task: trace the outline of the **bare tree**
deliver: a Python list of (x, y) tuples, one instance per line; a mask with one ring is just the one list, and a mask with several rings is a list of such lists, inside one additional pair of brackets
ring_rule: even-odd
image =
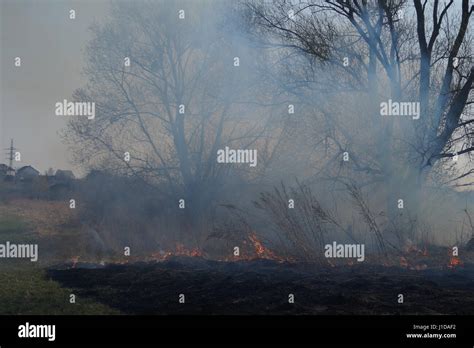
[[(146, 1), (137, 6), (131, 3), (115, 3), (109, 22), (92, 27), (93, 37), (87, 51), (88, 63), (85, 73), (88, 79), (88, 85), (74, 93), (75, 100), (96, 102), (96, 120), (71, 119), (66, 137), (73, 146), (76, 160), (89, 167), (102, 167), (119, 174), (133, 176), (159, 188), (177, 207), (179, 198), (185, 199), (186, 211), (191, 223), (198, 219), (205, 219), (203, 212), (209, 209), (217, 191), (226, 191), (225, 179), (231, 176), (249, 177), (248, 168), (238, 167), (231, 173), (229, 166), (216, 164), (216, 151), (225, 146), (245, 149), (259, 147), (268, 129), (268, 117), (264, 115), (255, 122), (247, 116), (246, 105), (238, 101), (253, 93), (251, 88), (258, 79), (252, 69), (260, 58), (251, 57), (240, 49), (239, 43), (231, 42), (220, 31), (217, 23), (219, 7), (216, 3), (205, 6), (188, 2)], [(236, 56), (247, 60), (236, 66)]]
[[(317, 110), (313, 117), (320, 127), (325, 125), (316, 144), (325, 146), (335, 156), (329, 156), (327, 165), (322, 166), (328, 175), (341, 179), (345, 169), (348, 177), (358, 176), (368, 184), (379, 183), (388, 194), (388, 211), (396, 215), (396, 198), (407, 197), (412, 200), (411, 209), (416, 210), (419, 204), (421, 186), (441, 177), (444, 182), (463, 185), (474, 172), (472, 165), (474, 119), (470, 107), (473, 102), (474, 57), (469, 23), (474, 7), (466, 0), (461, 3), (432, 1), (381, 0), (373, 1), (314, 0), (294, 1), (278, 0), (271, 3), (246, 2), (247, 15), (256, 39), (273, 48), (279, 48), (287, 58), (285, 67), (292, 66), (301, 73), (291, 73), (290, 81), (283, 81), (282, 88), (302, 95), (301, 101), (312, 100)], [(380, 103), (388, 98), (398, 101), (419, 101), (421, 110), (420, 119), (411, 121), (393, 118), (383, 118), (380, 114)], [(306, 57), (310, 68), (302, 69), (298, 63), (299, 57)], [(342, 166), (341, 155), (347, 151), (352, 159)], [(452, 166), (448, 159), (459, 155), (461, 165)], [(312, 95), (316, 98), (308, 98), (308, 89)]]

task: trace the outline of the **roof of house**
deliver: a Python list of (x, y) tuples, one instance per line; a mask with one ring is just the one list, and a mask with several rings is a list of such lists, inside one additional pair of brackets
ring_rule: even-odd
[(32, 170), (38, 174), (39, 174), (39, 171), (32, 167), (33, 166), (27, 165), (29, 166), (24, 166), (17, 170), (17, 173), (20, 174), (26, 170)]
[(15, 170), (7, 165), (5, 164), (0, 164), (0, 174), (1, 172), (2, 176), (9, 175), (15, 175)]
[(1, 163), (0, 164), (0, 169), (7, 170), (9, 169), (9, 166), (5, 164)]
[(64, 170), (58, 169), (55, 174), (55, 176), (59, 177), (72, 178), (76, 178), (71, 170)]

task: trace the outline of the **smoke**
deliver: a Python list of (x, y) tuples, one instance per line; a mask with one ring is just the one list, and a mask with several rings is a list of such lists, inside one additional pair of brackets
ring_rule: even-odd
[[(325, 11), (294, 11), (292, 2), (263, 3), (223, 1), (58, 2), (49, 1), (38, 3), (3, 1), (2, 5), (2, 94), (1, 145), (7, 148), (12, 137), (22, 154), (22, 163), (31, 164), (44, 172), (48, 167), (74, 168), (84, 174), (97, 168), (120, 180), (120, 185), (83, 186), (88, 202), (99, 202), (94, 192), (102, 190), (101, 209), (90, 208), (85, 216), (108, 245), (124, 245), (132, 232), (147, 235), (139, 249), (160, 244), (155, 234), (172, 234), (194, 246), (203, 246), (218, 225), (236, 218), (220, 208), (230, 204), (246, 214), (246, 226), (271, 239), (281, 238), (286, 233), (263, 222), (269, 211), (255, 210), (254, 202), (263, 197), (277, 197), (278, 209), (287, 209), (283, 201), (274, 187), (288, 187), (288, 192), (298, 194), (296, 187), (306, 187), (303, 196), (309, 211), (295, 214), (303, 230), (293, 234), (304, 238), (323, 220), (328, 230), (318, 230), (318, 246), (335, 239), (346, 240), (349, 235), (362, 242), (374, 245), (374, 230), (381, 231), (389, 243), (428, 242), (444, 244), (464, 242), (465, 225), (463, 209), (473, 203), (472, 193), (457, 193), (447, 182), (473, 166), (465, 157), (454, 165), (434, 150), (437, 122), (426, 115), (435, 115), (435, 106), (425, 105), (419, 96), (419, 62), (413, 62), (419, 53), (413, 33), (416, 13), (412, 7), (405, 10), (404, 21), (396, 20), (397, 38), (387, 25), (376, 38), (370, 31), (366, 41), (341, 14)], [(66, 99), (79, 103), (94, 102), (95, 119), (56, 117), (53, 105)], [(439, 90), (446, 63), (441, 60), (432, 70), (432, 94)], [(325, 219), (303, 224), (311, 215), (314, 201)], [(472, 60), (464, 59), (457, 82), (463, 83)], [(448, 154), (461, 145), (456, 141), (443, 144)], [(361, 192), (355, 201), (346, 188), (351, 184)], [(139, 229), (125, 224), (126, 211)], [(22, 56), (22, 67), (13, 67), (14, 57)], [(140, 187), (135, 191), (125, 189), (129, 180)], [(434, 48), (436, 53), (450, 41), (446, 38)], [(450, 13), (453, 22), (461, 9), (455, 6)], [(75, 9), (77, 18), (69, 19), (69, 10)], [(405, 9), (402, 1), (397, 6), (392, 12)], [(170, 228), (153, 229), (158, 222)], [(302, 207), (296, 199), (293, 210)], [(459, 183), (470, 182), (467, 175)], [(160, 210), (156, 202), (168, 207)], [(141, 207), (152, 209), (143, 214)]]

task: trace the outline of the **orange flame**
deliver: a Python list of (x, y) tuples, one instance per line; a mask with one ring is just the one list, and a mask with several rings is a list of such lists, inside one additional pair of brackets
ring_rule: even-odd
[(177, 243), (176, 247), (176, 251), (175, 255), (185, 256), (198, 257), (202, 256), (202, 252), (197, 248), (192, 249), (188, 249), (181, 243)]
[(456, 256), (452, 256), (450, 259), (448, 266), (448, 268), (454, 268), (463, 264), (461, 260)]
[(72, 263), (72, 264), (71, 268), (75, 268), (79, 260), (80, 256), (76, 256), (71, 259)]
[[(238, 257), (238, 259), (243, 260), (247, 259), (250, 260), (255, 258), (268, 259), (283, 261), (284, 259), (278, 256), (272, 251), (265, 247), (261, 241), (260, 241), (255, 233), (251, 233), (246, 240), (242, 243), (251, 249), (250, 255), (243, 255)], [(189, 249), (183, 244), (178, 242), (173, 250), (162, 250), (155, 252), (150, 255), (150, 259), (156, 261), (163, 261), (173, 256), (179, 256), (200, 257), (204, 255), (201, 250), (197, 248)], [(236, 257), (231, 256), (221, 259), (221, 261), (235, 261)]]
[(401, 256), (400, 259), (400, 265), (403, 267), (407, 268), (409, 265), (408, 266), (408, 261), (405, 257)]
[(269, 259), (278, 260), (283, 260), (279, 257), (275, 254), (275, 253), (268, 249), (264, 247), (262, 243), (258, 238), (255, 233), (251, 233), (248, 238), (252, 242), (257, 258)]
[(176, 246), (174, 251), (167, 251), (161, 250), (157, 252), (151, 254), (151, 259), (157, 261), (163, 261), (171, 257), (172, 256), (183, 256), (198, 257), (202, 256), (202, 252), (197, 248), (189, 249), (186, 247), (181, 243), (176, 243)]

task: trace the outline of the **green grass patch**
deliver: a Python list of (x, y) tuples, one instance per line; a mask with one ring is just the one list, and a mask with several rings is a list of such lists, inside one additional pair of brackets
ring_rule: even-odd
[(21, 233), (28, 229), (28, 225), (24, 220), (17, 216), (2, 214), (0, 214), (0, 236), (1, 234), (10, 233)]
[(0, 216), (0, 242), (3, 243), (7, 241), (14, 243), (33, 243), (37, 241), (37, 236), (30, 228), (27, 222), (21, 218), (17, 216), (11, 215), (7, 215), (3, 213)]
[[(63, 287), (57, 282), (47, 279), (46, 272), (38, 263), (34, 263), (27, 259), (8, 259), (0, 258), (0, 315), (53, 315), (108, 314), (120, 314), (120, 312), (107, 306), (89, 299), (76, 296), (76, 303), (70, 303), (70, 296), (74, 291)], [(27, 222), (16, 216), (7, 215), (3, 213), (0, 217), (0, 243), (10, 242), (17, 244), (28, 244), (42, 242), (37, 235), (31, 229)]]
[(89, 315), (94, 314), (120, 314), (120, 312), (107, 306), (86, 298), (82, 298), (76, 295), (76, 303), (70, 303), (70, 295), (75, 292), (66, 288), (61, 288), (57, 282), (47, 279), (45, 275), (45, 271), (32, 265), (26, 266), (10, 266), (7, 271), (4, 267), (0, 267), (0, 315), (78, 315), (85, 314)]

